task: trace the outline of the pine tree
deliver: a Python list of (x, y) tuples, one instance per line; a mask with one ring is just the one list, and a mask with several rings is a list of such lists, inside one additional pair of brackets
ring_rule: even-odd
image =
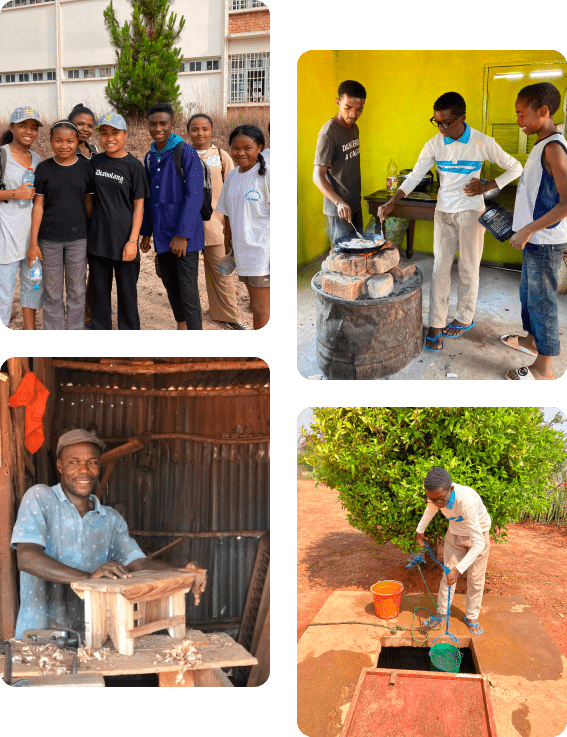
[(168, 15), (170, 7), (168, 0), (130, 0), (133, 8), (132, 20), (120, 27), (111, 1), (110, 5), (104, 10), (105, 26), (116, 49), (117, 63), (115, 76), (108, 81), (105, 93), (109, 102), (119, 113), (128, 118), (144, 117), (149, 106), (157, 102), (168, 102), (176, 110), (180, 110), (180, 89), (177, 83), (178, 72), (182, 59), (181, 49), (174, 47), (185, 24), (185, 17), (181, 17), (177, 28), (177, 15), (172, 12)]

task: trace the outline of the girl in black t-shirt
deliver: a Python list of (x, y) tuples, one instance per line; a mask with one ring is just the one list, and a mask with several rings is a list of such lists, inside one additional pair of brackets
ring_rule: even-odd
[[(98, 152), (96, 145), (89, 142), (94, 132), (96, 122), (96, 118), (93, 112), (81, 103), (77, 103), (68, 116), (69, 121), (78, 127), (79, 137), (76, 153), (83, 156), (88, 160), (92, 160), (92, 156)], [(90, 305), (91, 299), (90, 274), (87, 272), (87, 278), (85, 304), (85, 328), (91, 329), (91, 314)]]
[(93, 166), (84, 157), (75, 155), (78, 142), (78, 128), (67, 120), (56, 122), (51, 129), (50, 138), (54, 156), (40, 163), (36, 170), (35, 191), (30, 238), (30, 245), (27, 255), (29, 266), (37, 256), (42, 262), (44, 294), (43, 303), (43, 321), (46, 330), (65, 330), (65, 304), (63, 300), (63, 282), (66, 288), (67, 330), (82, 330), (84, 325), (86, 268), (87, 220), (91, 207), (93, 188)]
[(67, 119), (74, 124), (78, 129), (79, 135), (76, 153), (83, 156), (87, 159), (92, 159), (92, 155), (98, 153), (97, 146), (89, 142), (94, 132), (96, 121), (95, 115), (90, 109), (79, 103), (73, 108)]

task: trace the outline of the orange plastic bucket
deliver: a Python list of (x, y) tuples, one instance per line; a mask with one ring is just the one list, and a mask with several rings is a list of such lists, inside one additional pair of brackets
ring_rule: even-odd
[(370, 588), (373, 595), (376, 614), (380, 619), (390, 619), (398, 616), (401, 606), (401, 598), (404, 588), (403, 583), (396, 581), (379, 581)]

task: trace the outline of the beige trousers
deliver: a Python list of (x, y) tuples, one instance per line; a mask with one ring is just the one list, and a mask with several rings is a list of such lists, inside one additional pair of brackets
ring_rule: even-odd
[(205, 246), (203, 253), (204, 257), (205, 279), (211, 318), (216, 321), (237, 323), (241, 321), (237, 303), (235, 282), (233, 274), (229, 275), (220, 274), (217, 269), (220, 259), (225, 256), (225, 246), (221, 245)]
[[(485, 578), (490, 548), (490, 539), (489, 530), (484, 533), (485, 548), (481, 553), (466, 570), (467, 580), (466, 607), (465, 615), (469, 621), (477, 621), (480, 612), (484, 588)], [(444, 541), (444, 550), (443, 555), (444, 565), (452, 569), (466, 556), (472, 544), (469, 537), (457, 536), (447, 531)], [(447, 602), (448, 588), (446, 574), (443, 575), (439, 588), (437, 603), (437, 610), (443, 617), (447, 612)], [(454, 595), (455, 587), (451, 588), (451, 593), (452, 602)]]
[(479, 282), (479, 270), (483, 249), (485, 228), (477, 221), (484, 210), (467, 210), (455, 213), (435, 212), (434, 219), (434, 263), (431, 283), (430, 298), (429, 327), (444, 328), (448, 323), (447, 318), (451, 281), (451, 268), (458, 248), (459, 251), (458, 269), (459, 279), (457, 308), (455, 318), (465, 324), (470, 324), (474, 318)]

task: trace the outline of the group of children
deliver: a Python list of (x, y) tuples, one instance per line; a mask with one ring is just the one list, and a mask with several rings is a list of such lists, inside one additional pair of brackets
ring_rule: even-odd
[[(378, 209), (380, 222), (392, 213), (397, 203), (412, 192), (432, 166), (436, 165), (440, 183), (434, 217), (434, 259), (430, 298), (429, 323), (424, 348), (429, 351), (443, 350), (443, 338), (458, 338), (473, 327), (485, 230), (478, 219), (485, 209), (483, 194), (494, 188), (500, 189), (521, 176), (516, 195), (510, 245), (524, 252), (520, 288), (521, 314), (526, 336), (506, 335), (501, 340), (507, 346), (536, 358), (530, 366), (505, 372), (506, 379), (553, 379), (552, 357), (560, 354), (557, 302), (558, 275), (563, 253), (567, 251), (567, 143), (552, 121), (560, 105), (562, 96), (552, 83), (543, 82), (524, 87), (517, 96), (516, 107), (517, 124), (526, 135), (536, 135), (537, 139), (523, 169), (519, 162), (503, 150), (494, 139), (470, 127), (466, 121), (466, 101), (456, 92), (445, 93), (435, 101), (430, 121), (439, 132), (425, 144), (414, 168), (391, 199)], [(320, 129), (315, 157), (314, 182), (324, 196), (324, 212), (328, 217), (332, 245), (345, 238), (352, 238), (355, 230), (363, 231), (362, 221), (359, 130), (356, 122), (364, 110), (367, 90), (358, 82), (348, 79), (339, 86), (336, 115)], [(459, 277), (458, 300), (455, 318), (448, 323), (451, 268), (457, 249), (459, 253)], [(480, 173), (484, 160), (495, 163), (505, 171), (493, 181), (481, 181)]]
[[(17, 107), (1, 140), (0, 197), (0, 322), (9, 325), (18, 272), (20, 277), (20, 297), (25, 329), (34, 329), (36, 309), (43, 307), (44, 329), (112, 329), (111, 297), (113, 278), (116, 282), (118, 329), (140, 330), (136, 285), (140, 271), (140, 251), (148, 253), (152, 235), (156, 253), (156, 270), (163, 281), (178, 329), (202, 330), (202, 316), (198, 285), (199, 253), (204, 252), (205, 277), (212, 319), (232, 329), (248, 330), (239, 316), (234, 279), (224, 263), (231, 260), (249, 293), (254, 329), (262, 328), (269, 320), (269, 233), (270, 191), (269, 154), (262, 131), (254, 125), (239, 125), (232, 130), (229, 141), (231, 155), (212, 144), (213, 124), (208, 114), (193, 114), (187, 125), (191, 146), (173, 132), (174, 112), (170, 104), (156, 103), (147, 111), (148, 126), (153, 142), (143, 164), (125, 150), (128, 133), (125, 119), (115, 112), (96, 119), (91, 110), (77, 104), (67, 119), (56, 122), (49, 131), (53, 157), (43, 161), (30, 148), (43, 125), (37, 112), (31, 107)], [(34, 283), (31, 268), (36, 258), (42, 263), (42, 283)], [(89, 141), (95, 130), (99, 132), (101, 152)], [(29, 169), (36, 173), (33, 185), (21, 181)]]

